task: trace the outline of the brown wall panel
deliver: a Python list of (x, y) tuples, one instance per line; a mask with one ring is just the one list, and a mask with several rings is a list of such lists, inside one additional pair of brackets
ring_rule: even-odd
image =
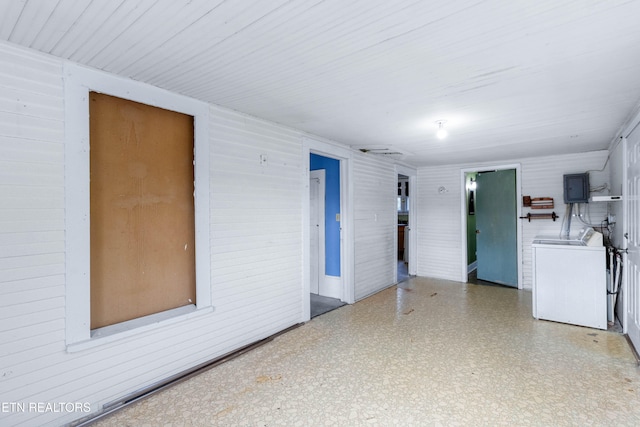
[(90, 129), (91, 289), (91, 325), (92, 329), (195, 303), (195, 255), (193, 143), (193, 116), (178, 113), (102, 94), (90, 92)]

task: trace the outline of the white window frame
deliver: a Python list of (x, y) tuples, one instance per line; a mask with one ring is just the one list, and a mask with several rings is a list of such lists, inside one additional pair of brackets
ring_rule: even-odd
[[(65, 169), (66, 315), (66, 342), (68, 351), (78, 351), (135, 334), (212, 312), (211, 289), (209, 214), (209, 139), (208, 130), (209, 104), (169, 92), (159, 88), (70, 63), (64, 63), (65, 128)], [(91, 331), (90, 326), (90, 187), (89, 128), (89, 91), (97, 92), (193, 116), (194, 120), (194, 174), (196, 269), (196, 305), (178, 308)]]

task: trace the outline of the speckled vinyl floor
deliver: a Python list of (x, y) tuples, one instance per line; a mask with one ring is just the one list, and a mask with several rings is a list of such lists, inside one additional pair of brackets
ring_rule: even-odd
[(640, 371), (624, 337), (615, 333), (533, 319), (531, 313), (531, 293), (493, 286), (483, 286), (420, 278), (414, 278), (350, 306), (343, 307), (321, 316), (265, 345), (99, 421), (97, 426), (396, 426), (640, 426)]

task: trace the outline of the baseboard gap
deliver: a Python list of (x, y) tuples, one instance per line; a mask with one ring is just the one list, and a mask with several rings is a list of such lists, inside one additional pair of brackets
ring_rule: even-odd
[(277, 337), (299, 327), (305, 323), (298, 323), (263, 339), (250, 344), (181, 372), (166, 379), (125, 396), (118, 400), (104, 405), (102, 411), (68, 424), (67, 427), (82, 427), (89, 426), (98, 421), (132, 404), (145, 399), (159, 392), (176, 385), (193, 377), (233, 359), (241, 355), (272, 341)]

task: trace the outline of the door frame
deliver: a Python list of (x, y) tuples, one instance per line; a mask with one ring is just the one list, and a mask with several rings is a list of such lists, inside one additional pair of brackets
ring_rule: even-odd
[[(623, 333), (627, 336), (633, 347), (637, 352), (640, 348), (640, 330), (635, 320), (640, 304), (640, 291), (637, 287), (637, 283), (633, 278), (631, 269), (629, 249), (634, 250), (634, 246), (629, 244), (629, 241), (634, 242), (637, 240), (637, 236), (633, 238), (633, 233), (639, 228), (638, 219), (633, 215), (635, 206), (633, 202), (637, 202), (636, 196), (630, 190), (628, 180), (634, 178), (629, 176), (630, 168), (630, 152), (635, 150), (635, 147), (639, 142), (634, 141), (635, 136), (629, 141), (629, 137), (640, 130), (636, 130), (640, 124), (640, 112), (624, 130), (622, 134), (623, 152), (623, 184), (622, 188), (623, 206), (624, 217), (623, 218), (623, 232), (625, 236), (632, 234), (631, 239), (625, 237), (623, 243), (623, 283), (622, 288), (623, 300), (622, 304), (623, 308), (623, 316), (622, 321)], [(636, 289), (631, 289), (632, 285), (636, 285)]]
[[(468, 275), (467, 238), (467, 218), (466, 211), (467, 207), (466, 203), (466, 180), (465, 174), (473, 172), (477, 172), (489, 170), (501, 170), (514, 169), (516, 173), (516, 214), (518, 217), (522, 216), (522, 207), (519, 201), (522, 199), (521, 182), (521, 166), (518, 162), (514, 164), (490, 165), (478, 165), (461, 169), (460, 177), (461, 187), (461, 205), (461, 267), (461, 282), (468, 283)], [(523, 271), (522, 267), (523, 257), (522, 248), (523, 250), (522, 235), (522, 222), (516, 222), (517, 252), (517, 289), (523, 289)]]
[(353, 200), (352, 153), (350, 149), (327, 142), (307, 137), (302, 137), (302, 179), (304, 184), (302, 194), (302, 246), (301, 250), (303, 269), (303, 277), (301, 291), (301, 301), (302, 305), (301, 318), (302, 322), (310, 320), (310, 234), (309, 230), (310, 208), (310, 194), (309, 190), (310, 168), (310, 157), (312, 153), (339, 160), (340, 164), (340, 213), (341, 217), (340, 256), (341, 268), (340, 282), (342, 290), (341, 300), (352, 305), (355, 301), (354, 252), (354, 219)]
[[(417, 170), (403, 165), (395, 165), (395, 171), (396, 175), (404, 175), (409, 177), (409, 187), (411, 196), (411, 200), (409, 204), (409, 222), (407, 226), (409, 230), (409, 235), (408, 248), (409, 252), (408, 265), (408, 273), (411, 277), (417, 275), (417, 240), (416, 236), (417, 232), (417, 197), (414, 196), (417, 194)], [(398, 283), (397, 272), (397, 252), (394, 250), (394, 283)], [(395, 243), (393, 247), (397, 248), (397, 241), (398, 237), (397, 230), (395, 226), (394, 239)], [(394, 208), (396, 199), (394, 197)], [(408, 231), (405, 227), (405, 233)]]
[[(621, 305), (622, 317), (621, 321), (623, 333), (628, 335), (629, 317), (629, 290), (628, 286), (630, 269), (628, 267), (628, 239), (623, 236), (628, 232), (631, 218), (630, 211), (628, 180), (628, 142), (626, 136), (629, 136), (635, 127), (629, 130), (621, 139), (622, 161), (622, 207), (622, 223), (623, 237), (621, 241), (623, 247), (622, 258), (623, 271), (622, 276), (622, 288), (620, 291), (622, 295), (622, 301)], [(614, 307), (614, 322), (615, 320), (616, 312)], [(611, 154), (611, 149), (608, 150)]]

